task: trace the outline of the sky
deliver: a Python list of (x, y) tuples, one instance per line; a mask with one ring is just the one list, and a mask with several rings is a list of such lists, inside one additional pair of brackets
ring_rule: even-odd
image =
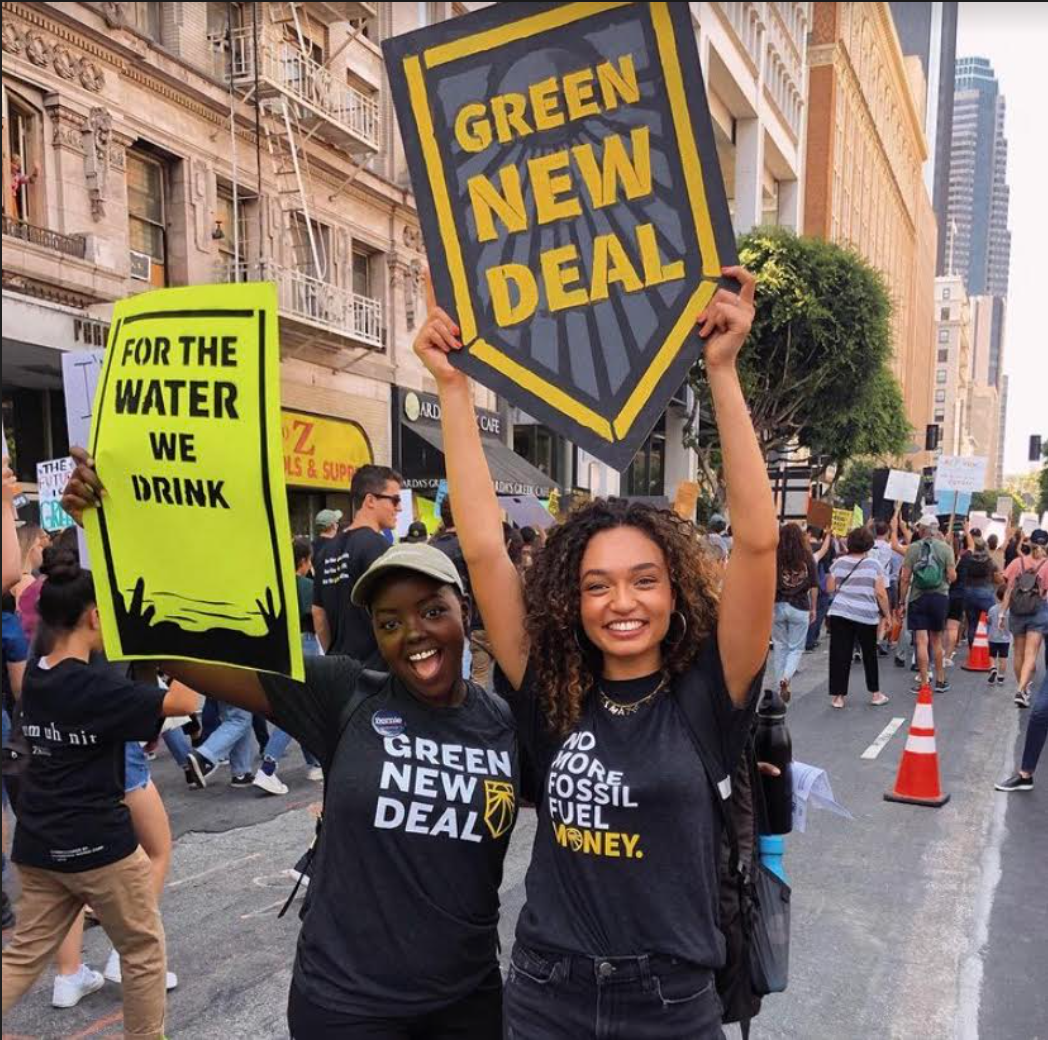
[(1048, 171), (1048, 136), (1044, 131), (1046, 116), (1044, 103), (1048, 37), (1048, 3), (960, 2), (957, 57), (984, 56), (992, 62), (1006, 101), (1006, 134), (1009, 149), (1008, 172), (1012, 242), (1004, 367), (1010, 379), (1005, 465), (1006, 475), (1027, 472), (1029, 436), (1040, 433), (1048, 441), (1048, 331), (1045, 309), (1045, 279), (1048, 274), (1045, 245), (1048, 234), (1048, 211), (1044, 204), (1044, 181)]

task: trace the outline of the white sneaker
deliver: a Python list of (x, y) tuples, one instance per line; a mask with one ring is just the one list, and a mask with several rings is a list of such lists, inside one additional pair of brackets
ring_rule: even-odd
[[(118, 952), (114, 949), (111, 953), (104, 970), (104, 979), (115, 984), (122, 984), (122, 975), (120, 958)], [(175, 973), (168, 971), (166, 975), (166, 988), (169, 992), (175, 990), (180, 983)]]
[(268, 775), (260, 768), (255, 775), (253, 785), (271, 795), (278, 796), (282, 796), (288, 794), (289, 788), (279, 778), (276, 774)]
[(86, 997), (102, 989), (106, 981), (103, 975), (89, 968), (86, 964), (82, 964), (77, 973), (69, 976), (57, 975), (53, 981), (52, 1007), (59, 1009), (73, 1009)]
[(318, 766), (308, 768), (306, 775), (307, 780), (316, 783), (322, 782), (324, 779), (324, 773), (322, 768)]

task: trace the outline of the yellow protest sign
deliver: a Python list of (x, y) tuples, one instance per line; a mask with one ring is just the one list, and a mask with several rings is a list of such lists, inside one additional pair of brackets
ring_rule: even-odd
[(853, 527), (853, 511), (845, 509), (833, 509), (832, 532), (836, 537), (845, 537)]
[(857, 505), (853, 508), (851, 528), (854, 529), (864, 526), (865, 522), (865, 517), (861, 507)]
[(101, 509), (86, 514), (86, 527), (107, 654), (114, 660), (179, 659), (208, 661), (304, 677), (284, 478), (279, 393), (279, 346), (275, 287), (266, 283), (178, 288), (141, 294), (116, 305), (96, 401), (90, 449), (107, 492)]

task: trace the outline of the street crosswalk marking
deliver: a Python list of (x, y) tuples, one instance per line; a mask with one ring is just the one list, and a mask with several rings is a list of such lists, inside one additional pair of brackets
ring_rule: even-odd
[(860, 757), (864, 760), (876, 760), (896, 732), (902, 727), (906, 720), (902, 717), (896, 717), (888, 724), (876, 739), (863, 753)]

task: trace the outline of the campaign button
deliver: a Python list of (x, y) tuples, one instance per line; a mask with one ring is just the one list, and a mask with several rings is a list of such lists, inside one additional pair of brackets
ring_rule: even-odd
[(379, 710), (372, 716), (372, 727), (378, 735), (384, 738), (398, 737), (405, 732), (406, 726), (402, 717), (398, 712), (390, 710)]

